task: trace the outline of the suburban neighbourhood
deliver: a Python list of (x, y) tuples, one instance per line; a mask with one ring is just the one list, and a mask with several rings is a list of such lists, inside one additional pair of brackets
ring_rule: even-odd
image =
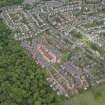
[[(105, 0), (59, 0), (43, 1), (39, 2), (39, 0), (33, 1), (38, 3), (32, 3), (32, 1), (25, 0), (23, 5), (13, 6), (9, 6), (1, 8), (0, 12), (0, 16), (3, 20), (13, 32), (14, 34), (13, 38), (20, 43), (22, 47), (33, 60), (45, 70), (47, 71), (47, 76), (46, 78), (48, 82), (50, 87), (55, 91), (56, 91), (58, 95), (63, 95), (67, 97), (78, 93), (82, 90), (86, 90), (90, 87), (95, 86), (105, 81)], [(30, 2), (31, 9), (24, 6), (24, 4)]]

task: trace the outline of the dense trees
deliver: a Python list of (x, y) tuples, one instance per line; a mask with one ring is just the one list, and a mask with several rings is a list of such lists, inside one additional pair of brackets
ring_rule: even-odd
[(0, 0), (0, 7), (6, 6), (9, 5), (17, 4), (21, 4), (24, 0)]
[[(57, 104), (59, 98), (56, 97), (58, 97), (51, 89), (47, 83), (46, 79), (45, 78), (45, 71), (41, 70), (39, 66), (37, 66), (33, 60), (32, 61), (31, 57), (28, 57), (24, 50), (20, 47), (18, 42), (16, 42), (13, 38), (13, 34), (3, 22), (4, 21), (0, 20), (0, 105), (58, 105), (58, 102)], [(23, 2), (23, 0), (0, 0), (0, 7), (1, 7), (14, 4), (19, 4)]]
[(45, 71), (41, 70), (40, 67), (38, 67), (30, 57), (28, 57), (19, 45), (18, 42), (14, 41), (14, 39), (12, 39), (13, 36), (11, 32), (5, 24), (1, 21), (0, 22), (0, 105), (58, 105), (56, 100), (58, 96), (56, 96), (56, 95), (49, 87), (46, 80), (45, 79)]

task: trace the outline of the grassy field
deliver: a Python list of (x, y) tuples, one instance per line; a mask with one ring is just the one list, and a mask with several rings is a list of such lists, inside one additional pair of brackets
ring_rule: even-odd
[(65, 102), (61, 104), (64, 105), (105, 105), (105, 83), (97, 87), (95, 87), (89, 90), (75, 96), (74, 97), (70, 97), (70, 98), (64, 101)]

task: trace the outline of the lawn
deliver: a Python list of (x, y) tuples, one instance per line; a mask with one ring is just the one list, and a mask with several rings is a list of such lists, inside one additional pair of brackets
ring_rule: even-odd
[(97, 87), (95, 87), (87, 91), (81, 93), (75, 96), (71, 97), (68, 99), (64, 101), (65, 102), (61, 104), (64, 105), (105, 105), (105, 83)]

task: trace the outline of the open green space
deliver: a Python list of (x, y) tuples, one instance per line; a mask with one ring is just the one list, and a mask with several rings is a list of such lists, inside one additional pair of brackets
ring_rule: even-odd
[(82, 36), (80, 40), (81, 44), (82, 42), (86, 47), (90, 48), (95, 51), (100, 52), (98, 53), (102, 54), (104, 53), (104, 49), (100, 46), (97, 44), (90, 41), (87, 37), (83, 36)]
[(65, 52), (62, 54), (61, 61), (62, 63), (63, 61), (63, 63), (69, 60), (71, 56), (70, 52)]
[(85, 91), (75, 96), (71, 97), (68, 99), (66, 99), (63, 103), (62, 101), (62, 105), (105, 105), (105, 83), (103, 83), (103, 84), (96, 87), (94, 87), (91, 89), (87, 91)]

